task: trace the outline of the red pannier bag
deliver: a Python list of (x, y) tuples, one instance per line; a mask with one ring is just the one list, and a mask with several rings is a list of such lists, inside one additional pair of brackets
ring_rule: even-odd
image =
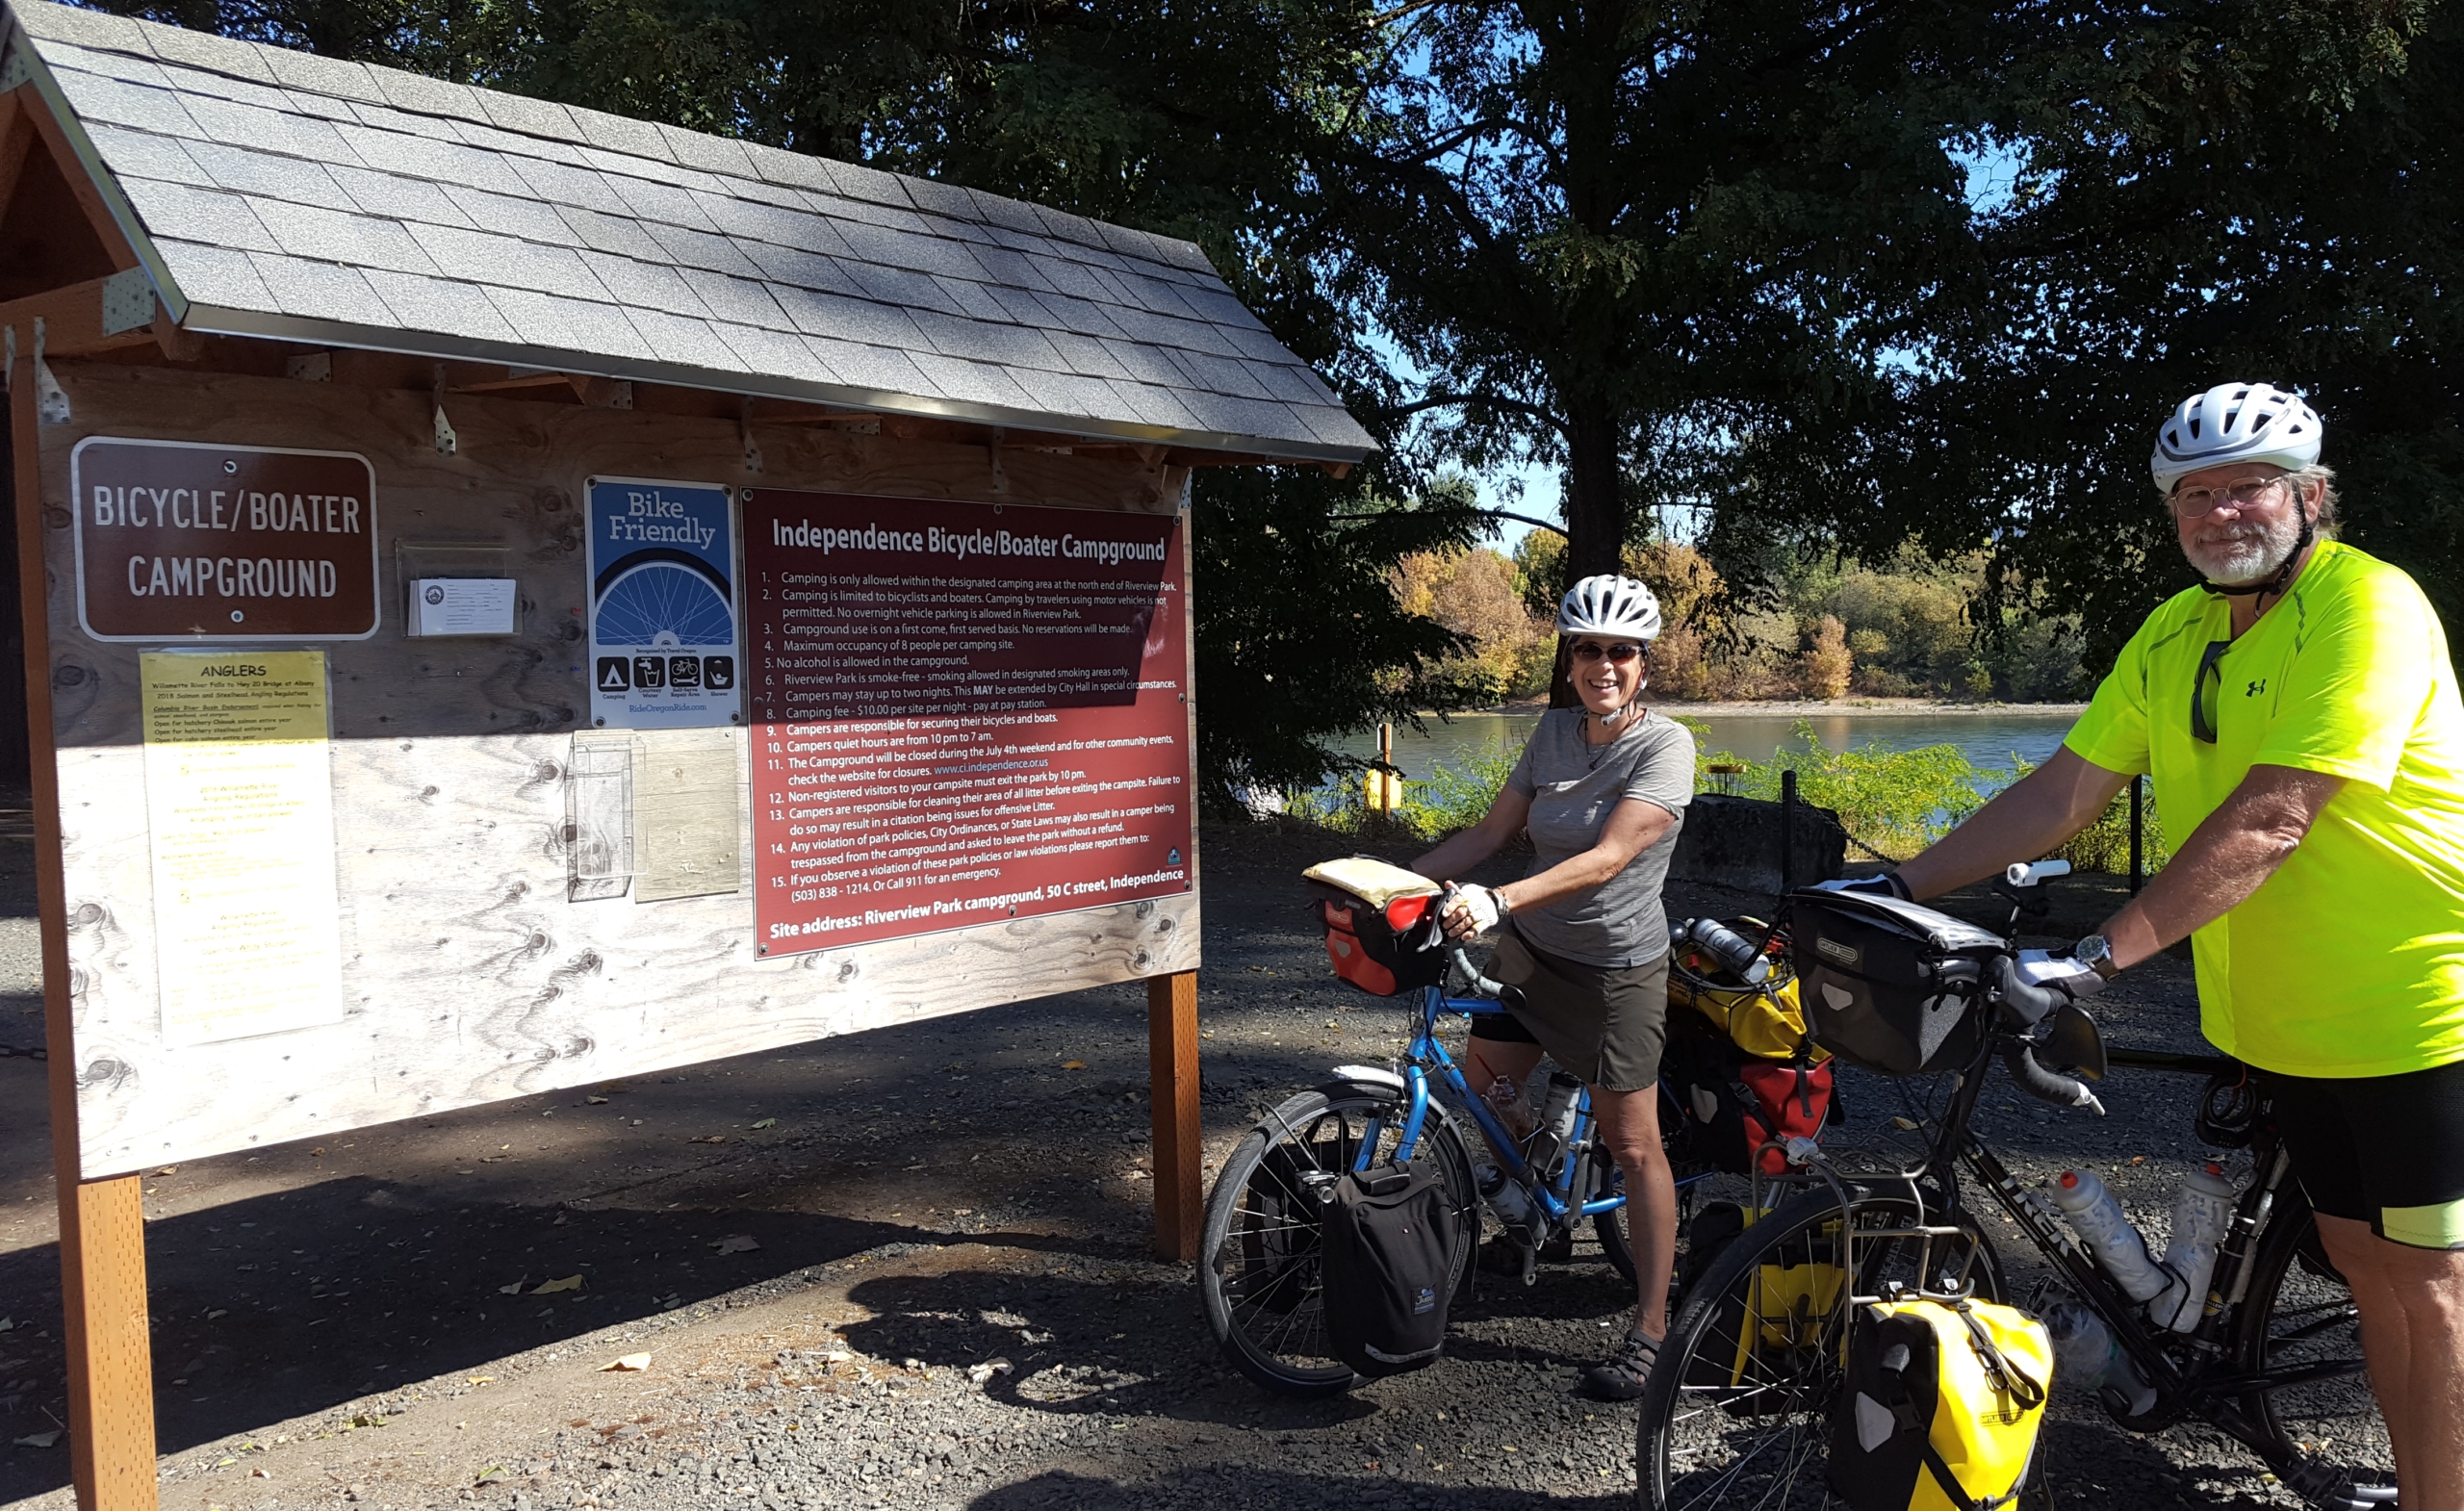
[(1329, 960), (1339, 978), (1373, 995), (1391, 996), (1441, 983), (1447, 960), (1438, 914), (1439, 885), (1425, 877), (1370, 857), (1353, 857), (1321, 863), (1306, 870), (1313, 921), (1322, 930)]

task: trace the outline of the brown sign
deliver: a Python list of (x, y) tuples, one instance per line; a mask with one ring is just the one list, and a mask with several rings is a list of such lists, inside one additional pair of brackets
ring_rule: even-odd
[(72, 454), (71, 482), (81, 623), (90, 635), (102, 640), (323, 640), (366, 638), (379, 624), (372, 468), (358, 454), (93, 437), (79, 444)]

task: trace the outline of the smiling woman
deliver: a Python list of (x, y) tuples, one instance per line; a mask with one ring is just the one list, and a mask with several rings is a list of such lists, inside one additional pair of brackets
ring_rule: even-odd
[(1544, 1054), (1585, 1085), (1629, 1194), (1638, 1303), (1631, 1330), (1606, 1360), (1583, 1371), (1590, 1393), (1618, 1399), (1639, 1396), (1662, 1333), (1675, 1240), (1675, 1186), (1660, 1142), (1656, 1097), (1666, 1011), (1667, 925), (1659, 895), (1695, 778), (1692, 733), (1643, 705), (1648, 644), (1662, 627), (1658, 603), (1647, 585), (1623, 576), (1594, 576), (1576, 583), (1560, 603), (1558, 666), (1579, 705), (1553, 708), (1543, 717), (1484, 818), (1416, 860), (1413, 870), (1437, 879), (1462, 875), (1526, 832), (1535, 853), (1530, 874), (1502, 887), (1462, 886), (1446, 907), (1447, 931), (1457, 938), (1497, 931), (1490, 974), (1508, 986), (1508, 1014), (1479, 1018), (1467, 1055), (1477, 1084), (1500, 1103), (1515, 1102)]

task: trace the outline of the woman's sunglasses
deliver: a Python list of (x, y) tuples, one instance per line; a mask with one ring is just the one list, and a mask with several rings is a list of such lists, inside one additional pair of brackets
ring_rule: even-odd
[(1623, 665), (1633, 661), (1643, 654), (1643, 647), (1637, 643), (1621, 642), (1604, 645), (1588, 641), (1577, 641), (1572, 648), (1572, 657), (1578, 661), (1593, 661), (1604, 658), (1612, 664)]

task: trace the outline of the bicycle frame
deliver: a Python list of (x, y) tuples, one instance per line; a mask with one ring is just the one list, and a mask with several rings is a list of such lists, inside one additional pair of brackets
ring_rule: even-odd
[[(1507, 1011), (1493, 998), (1449, 998), (1440, 986), (1422, 988), (1416, 1031), (1405, 1052), (1403, 1072), (1407, 1100), (1394, 1158), (1410, 1159), (1424, 1129), (1430, 1102), (1429, 1067), (1471, 1115), (1503, 1164), (1505, 1175), (1527, 1189), (1553, 1226), (1611, 1211), (1626, 1205), (1625, 1194), (1586, 1200), (1575, 1186), (1578, 1179), (1588, 1186), (1588, 1158), (1563, 1160), (1554, 1184), (1539, 1177), (1525, 1160), (1520, 1147), (1482, 1096), (1476, 1095), (1437, 1037), (1437, 1021), (1442, 1012), (1462, 1012), (1468, 1016), (1502, 1015)], [(1587, 1086), (1577, 1093), (1575, 1125), (1566, 1148), (1588, 1153), (1595, 1123)], [(1367, 1126), (1353, 1168), (1366, 1170), (1382, 1134), (1381, 1118), (1371, 1118)]]
[[(1956, 1172), (1963, 1165), (1990, 1191), (1998, 1205), (2112, 1332), (2160, 1397), (2143, 1425), (2161, 1426), (2191, 1411), (2265, 1455), (2267, 1436), (2247, 1419), (2240, 1400), (2252, 1393), (2361, 1371), (2362, 1361), (2251, 1372), (2214, 1370), (2225, 1356), (2228, 1313), (2245, 1297), (2257, 1259), (2257, 1242), (2290, 1172), (2290, 1160), (2272, 1139), (2256, 1149), (2259, 1175), (2241, 1195), (2219, 1251), (2201, 1320), (2192, 1332), (2176, 1333), (2148, 1319), (2065, 1224), (2026, 1199), (2015, 1176), (1975, 1137), (1969, 1126), (1990, 1062), (2002, 1045), (1999, 1034), (1988, 1036), (1973, 1063), (1961, 1072), (1924, 1162), (1899, 1173), (1923, 1207), (1937, 1208), (1944, 1224), (1955, 1227), (1964, 1210)], [(2111, 1065), (2206, 1074), (2229, 1071), (2237, 1063), (2221, 1058), (2118, 1050), (2108, 1054)], [(2185, 1365), (2165, 1345), (2190, 1355)]]

